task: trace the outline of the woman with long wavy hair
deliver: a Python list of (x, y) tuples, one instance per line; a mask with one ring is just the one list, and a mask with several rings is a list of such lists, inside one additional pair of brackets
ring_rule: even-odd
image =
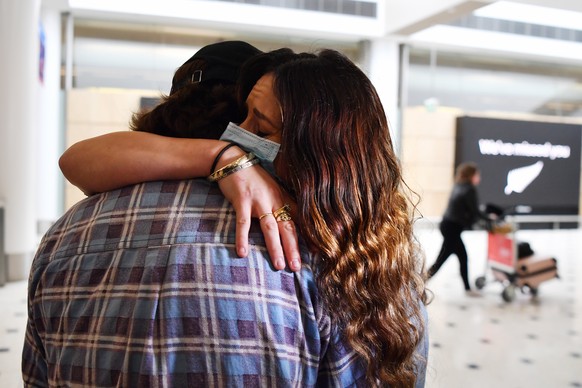
[[(302, 55), (281, 65), (256, 83), (264, 86), (272, 82), (273, 104), (279, 104), (282, 125), (276, 136), (281, 141), (281, 150), (275, 164), (277, 174), (295, 203), (292, 213), (300, 233), (315, 258), (313, 266), (319, 296), (332, 321), (332, 344), (329, 351), (348, 343), (346, 363), (358, 362), (364, 365), (366, 386), (423, 387), (426, 368), (427, 340), (423, 262), (415, 242), (412, 225), (414, 206), (408, 198), (399, 163), (392, 144), (387, 119), (379, 98), (371, 82), (357, 66), (343, 55), (333, 50), (324, 50), (316, 55)], [(159, 167), (167, 163), (159, 149), (168, 149), (163, 137), (151, 141), (149, 157), (123, 154), (109, 164), (127, 167), (119, 159), (135, 163), (138, 158), (156, 166), (157, 171), (146, 170), (150, 180), (165, 178)], [(247, 168), (234, 174), (233, 184), (261, 184), (265, 178), (256, 174), (259, 168)], [(69, 165), (81, 169), (92, 159), (104, 160), (99, 155), (99, 147), (93, 147), (91, 151), (76, 149), (76, 163)], [(197, 163), (191, 152), (175, 149), (173, 159), (181, 153), (187, 167), (167, 178), (175, 179), (193, 177), (184, 172), (195, 170), (190, 166)], [(322, 379), (326, 386), (339, 386), (331, 375)], [(107, 143), (108, 153), (114, 147), (121, 153), (123, 144)], [(125, 184), (136, 183), (135, 177), (125, 174)], [(323, 377), (332, 366), (320, 365), (320, 373)], [(99, 174), (106, 176), (108, 167), (101, 164)], [(256, 189), (242, 189), (245, 193), (256, 194)]]
[(424, 334), (422, 310), (418, 301), (425, 293), (413, 236), (410, 204), (404, 194), (401, 170), (390, 139), (389, 127), (380, 101), (369, 79), (349, 60), (335, 51), (324, 50), (315, 58), (303, 59), (281, 67), (275, 74), (275, 91), (283, 110), (282, 153), (284, 179), (290, 186), (297, 204), (297, 222), (302, 236), (319, 256), (315, 269), (319, 290), (330, 313), (354, 350), (366, 360), (368, 381), (371, 385), (412, 386), (416, 376), (415, 351)]

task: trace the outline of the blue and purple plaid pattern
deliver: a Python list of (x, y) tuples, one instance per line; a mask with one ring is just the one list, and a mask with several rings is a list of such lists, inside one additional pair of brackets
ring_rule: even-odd
[(318, 301), (309, 255), (303, 254), (304, 268), (298, 273), (272, 270), (259, 226), (254, 224), (250, 234), (251, 251), (246, 259), (237, 258), (234, 247), (236, 215), (216, 186), (202, 180), (145, 183), (90, 197), (77, 204), (60, 219), (43, 238), (32, 267), (29, 282), (29, 314), (22, 363), (25, 386), (84, 387), (256, 387), (363, 386), (365, 369), (332, 328)]

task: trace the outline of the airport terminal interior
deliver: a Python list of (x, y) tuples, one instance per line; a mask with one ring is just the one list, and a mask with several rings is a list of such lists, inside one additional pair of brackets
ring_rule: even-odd
[[(27, 314), (27, 275), (38, 243), (51, 224), (86, 195), (64, 179), (58, 167), (58, 158), (70, 144), (110, 132), (127, 130), (132, 113), (156, 104), (162, 95), (169, 93), (173, 71), (203, 45), (226, 40), (244, 40), (265, 51), (283, 47), (309, 52), (328, 47), (346, 54), (370, 77), (382, 101), (407, 183), (418, 197), (415, 231), (428, 267), (435, 261), (443, 239), (438, 227), (453, 186), (455, 165), (468, 160), (479, 164), (482, 179), (478, 189), (480, 205), (493, 205), (501, 211), (499, 225), (510, 226), (499, 243), (482, 227), (462, 233), (468, 253), (470, 282), (478, 296), (468, 296), (464, 291), (456, 257), (452, 256), (428, 283), (432, 303), (428, 304), (430, 343), (426, 388), (489, 387), (527, 388), (582, 387), (582, 231), (580, 227), (582, 123), (582, 3), (578, 0), (171, 0), (34, 0), (23, 2), (0, 0), (0, 50), (13, 53), (2, 61), (0, 82), (7, 90), (0, 106), (0, 138), (0, 312), (0, 387), (21, 387), (20, 359)], [(535, 287), (519, 279), (518, 243), (528, 242), (536, 259), (554, 259), (558, 270)]]

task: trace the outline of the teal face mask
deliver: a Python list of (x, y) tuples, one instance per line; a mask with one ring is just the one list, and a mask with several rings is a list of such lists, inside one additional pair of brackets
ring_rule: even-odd
[(276, 176), (273, 162), (279, 152), (280, 144), (256, 135), (231, 122), (227, 127), (220, 139), (221, 140), (235, 143), (247, 152), (252, 152), (260, 159), (262, 167), (273, 176)]

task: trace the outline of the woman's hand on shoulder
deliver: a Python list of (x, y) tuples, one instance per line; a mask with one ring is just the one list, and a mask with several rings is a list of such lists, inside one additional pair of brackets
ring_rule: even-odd
[[(268, 252), (275, 269), (280, 270), (285, 268), (285, 261), (293, 272), (301, 269), (301, 264), (296, 227), (292, 220), (276, 220), (273, 214), (276, 210), (281, 209), (285, 204), (289, 204), (293, 207), (289, 197), (274, 178), (259, 165), (241, 170), (218, 181), (219, 187), (225, 196), (235, 208), (237, 221), (236, 232), (236, 248), (238, 256), (245, 257), (248, 253), (248, 235), (252, 218), (259, 218), (260, 225), (263, 232)], [(220, 161), (217, 168), (222, 167), (241, 156), (245, 153), (236, 147), (227, 151)]]

